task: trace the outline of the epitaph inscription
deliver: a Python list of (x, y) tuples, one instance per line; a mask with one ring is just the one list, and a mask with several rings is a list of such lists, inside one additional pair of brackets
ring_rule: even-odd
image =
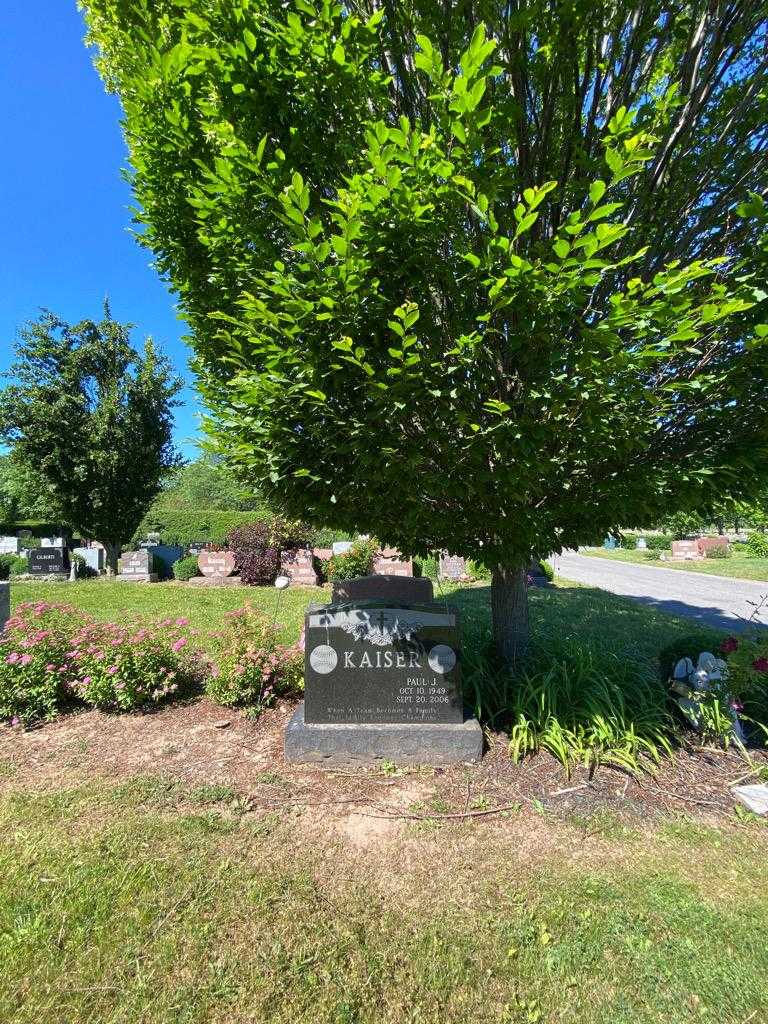
[(461, 691), (459, 630), (456, 610), (439, 603), (405, 605), (384, 600), (312, 607), (305, 618), (305, 720), (308, 724), (349, 723), (462, 723), (463, 703)]

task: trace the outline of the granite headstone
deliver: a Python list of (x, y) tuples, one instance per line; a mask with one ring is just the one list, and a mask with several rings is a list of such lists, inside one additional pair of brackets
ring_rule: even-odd
[(443, 552), (440, 556), (439, 565), (439, 577), (442, 579), (460, 581), (468, 578), (466, 559), (462, 557)]
[(38, 547), (30, 550), (28, 558), (30, 574), (34, 576), (57, 575), (65, 575), (69, 573), (70, 569), (69, 553), (65, 547)]
[(152, 553), (145, 548), (130, 552), (126, 552), (121, 556), (118, 580), (144, 582), (156, 582), (158, 577), (154, 569), (154, 561)]
[(211, 578), (225, 578), (231, 576), (235, 569), (235, 554), (230, 551), (206, 551), (201, 552), (198, 557), (198, 566), (203, 576)]
[(465, 718), (461, 684), (461, 650), (458, 611), (444, 602), (429, 601), (430, 580), (376, 577), (345, 582), (330, 605), (311, 605), (305, 618), (305, 700), (286, 730), (286, 757), (293, 761), (371, 762), (386, 759), (399, 763), (441, 764), (479, 759), (482, 749), (482, 732), (476, 720)]
[(295, 585), (314, 586), (318, 585), (318, 577), (314, 567), (313, 554), (309, 548), (289, 550), (281, 552), (281, 564), (280, 571), (282, 575), (287, 576), (291, 583)]

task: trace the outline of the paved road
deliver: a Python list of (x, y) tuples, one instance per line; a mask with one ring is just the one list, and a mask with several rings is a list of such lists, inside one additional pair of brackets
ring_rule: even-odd
[[(763, 597), (768, 598), (768, 583), (726, 578), (681, 570), (659, 568), (587, 556), (569, 551), (554, 559), (557, 574), (564, 579), (595, 586), (616, 594), (634, 599), (668, 613), (692, 618), (704, 624), (737, 632), (746, 628), (746, 620), (753, 616)], [(754, 619), (768, 628), (768, 599)]]

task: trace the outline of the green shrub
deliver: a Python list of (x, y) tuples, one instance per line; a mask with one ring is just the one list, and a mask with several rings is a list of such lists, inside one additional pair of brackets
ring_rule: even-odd
[(644, 560), (651, 561), (658, 561), (660, 551), (654, 550), (649, 549), (642, 552)]
[(9, 554), (0, 554), (0, 581), (4, 581), (9, 579), (11, 572), (12, 561), (16, 556)]
[(718, 547), (713, 547), (706, 550), (706, 559), (727, 559), (731, 557), (731, 552), (729, 548), (725, 546)]
[(148, 704), (157, 703), (175, 694), (179, 688), (180, 677), (187, 675), (183, 665), (183, 652), (189, 641), (186, 635), (188, 620), (181, 618), (146, 625), (125, 627), (110, 623), (88, 621), (71, 639), (72, 649), (67, 656), (71, 680), (70, 689), (75, 696), (90, 706), (109, 711), (130, 711)]
[(29, 572), (29, 563), (27, 558), (23, 556), (11, 556), (10, 571), (10, 576), (12, 577), (25, 574)]
[(470, 559), (466, 562), (467, 570), (467, 574), (472, 580), (483, 581), (490, 581), (491, 577), (491, 570), (478, 561)]
[(257, 713), (274, 703), (278, 696), (298, 696), (303, 691), (303, 655), (298, 647), (285, 647), (278, 642), (279, 629), (257, 610), (247, 607), (225, 614), (225, 626), (214, 636), (215, 652), (211, 660), (211, 669), (206, 684), (206, 693), (213, 700), (225, 706), (245, 706)]
[[(231, 531), (238, 527), (248, 525), (260, 519), (259, 512), (242, 512), (200, 509), (171, 509), (153, 508), (142, 521), (133, 536), (129, 545), (129, 550), (134, 550), (147, 536), (149, 532), (159, 534), (160, 544), (171, 545), (178, 545), (185, 548), (196, 542), (223, 544)], [(265, 522), (273, 517), (262, 516)]]
[(433, 554), (426, 557), (418, 559), (414, 559), (414, 575), (425, 577), (434, 581), (438, 579), (439, 569), (439, 560), (437, 556)]
[(192, 578), (200, 575), (198, 560), (198, 556), (191, 554), (173, 563), (173, 574), (176, 580), (183, 581), (187, 581)]
[(52, 719), (66, 698), (70, 676), (67, 657), (72, 636), (86, 621), (81, 612), (67, 605), (42, 602), (21, 603), (0, 635), (0, 720), (10, 720), (11, 724), (29, 725), (37, 721)]
[(671, 549), (672, 537), (668, 534), (661, 534), (657, 535), (645, 535), (647, 549), (654, 551), (666, 551)]
[(328, 560), (326, 572), (328, 581), (332, 582), (352, 579), (371, 575), (373, 571), (374, 561), (378, 547), (377, 542), (373, 540), (355, 542), (350, 550), (342, 554), (336, 555)]
[(731, 543), (731, 551), (735, 553), (745, 553), (750, 551), (749, 547), (747, 543), (739, 541), (735, 541)]
[(540, 562), (541, 570), (544, 576), (550, 583), (554, 581), (555, 575), (553, 566), (547, 561), (542, 559)]
[(768, 534), (754, 532), (748, 535), (747, 546), (750, 555), (754, 557), (764, 558), (768, 558)]

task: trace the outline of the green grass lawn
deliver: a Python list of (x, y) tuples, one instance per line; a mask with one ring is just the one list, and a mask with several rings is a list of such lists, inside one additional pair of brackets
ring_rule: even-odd
[(303, 815), (289, 809), (262, 817), (233, 810), (229, 797), (145, 776), (117, 786), (99, 782), (56, 792), (13, 792), (0, 799), (0, 1016), (4, 1024), (508, 1024), (575, 1022), (579, 1024), (735, 1024), (768, 1020), (768, 905), (763, 878), (768, 834), (763, 825), (708, 827), (679, 818), (654, 827), (629, 827), (604, 816), (591, 823), (546, 820), (528, 808), (495, 826), (472, 821), (433, 830), (405, 825), (361, 851), (332, 830), (306, 831)]
[(752, 557), (742, 553), (735, 553), (725, 559), (707, 559), (700, 561), (686, 561), (680, 562), (652, 560), (645, 557), (645, 551), (618, 549), (610, 551), (600, 548), (583, 548), (580, 553), (588, 556), (615, 561), (626, 562), (670, 569), (675, 569), (719, 576), (768, 582), (768, 559)]
[[(11, 590), (13, 607), (20, 602), (43, 599), (73, 604), (102, 620), (121, 621), (128, 617), (188, 617), (193, 626), (205, 632), (218, 628), (224, 613), (249, 602), (282, 625), (282, 638), (289, 643), (297, 639), (308, 602), (330, 600), (330, 588), (294, 587), (280, 593), (272, 588), (202, 588), (172, 584), (131, 584), (103, 581), (82, 581), (75, 583), (14, 583)], [(607, 592), (562, 581), (554, 588), (530, 588), (532, 630), (535, 639), (560, 644), (574, 637), (601, 647), (653, 660), (661, 649), (686, 636), (705, 646), (717, 643), (723, 634), (685, 619), (676, 618)], [(490, 587), (444, 585), (435, 593), (459, 607), (465, 637), (490, 638)]]
[[(757, 822), (706, 825), (682, 818), (618, 818), (608, 812), (558, 817), (528, 801), (503, 816), (447, 823), (382, 822), (354, 815), (322, 772), (276, 802), (272, 785), (252, 812), (237, 790), (236, 772), (230, 788), (141, 775), (119, 782), (47, 774), (48, 781), (14, 782), (13, 750), (21, 743), (45, 759), (45, 729), (66, 728), (65, 719), (26, 737), (0, 729), (0, 1016), (4, 1024), (462, 1024), (737, 1022), (768, 1020), (768, 901), (761, 883), (768, 846), (768, 828)], [(248, 600), (281, 623), (286, 641), (296, 639), (307, 602), (328, 596), (322, 589), (292, 588), (280, 597), (273, 589), (236, 590), (86, 581), (74, 584), (13, 584), (12, 600), (66, 600), (102, 618), (185, 616), (201, 631), (215, 630), (223, 614)], [(722, 635), (602, 591), (561, 582), (557, 587), (530, 591), (533, 632), (539, 649), (574, 638), (654, 664), (660, 649), (687, 636), (704, 648)], [(445, 597), (459, 607), (465, 635), (475, 642), (489, 636), (489, 588), (445, 587)], [(397, 786), (420, 785), (418, 773), (382, 783), (381, 801), (392, 802)]]

